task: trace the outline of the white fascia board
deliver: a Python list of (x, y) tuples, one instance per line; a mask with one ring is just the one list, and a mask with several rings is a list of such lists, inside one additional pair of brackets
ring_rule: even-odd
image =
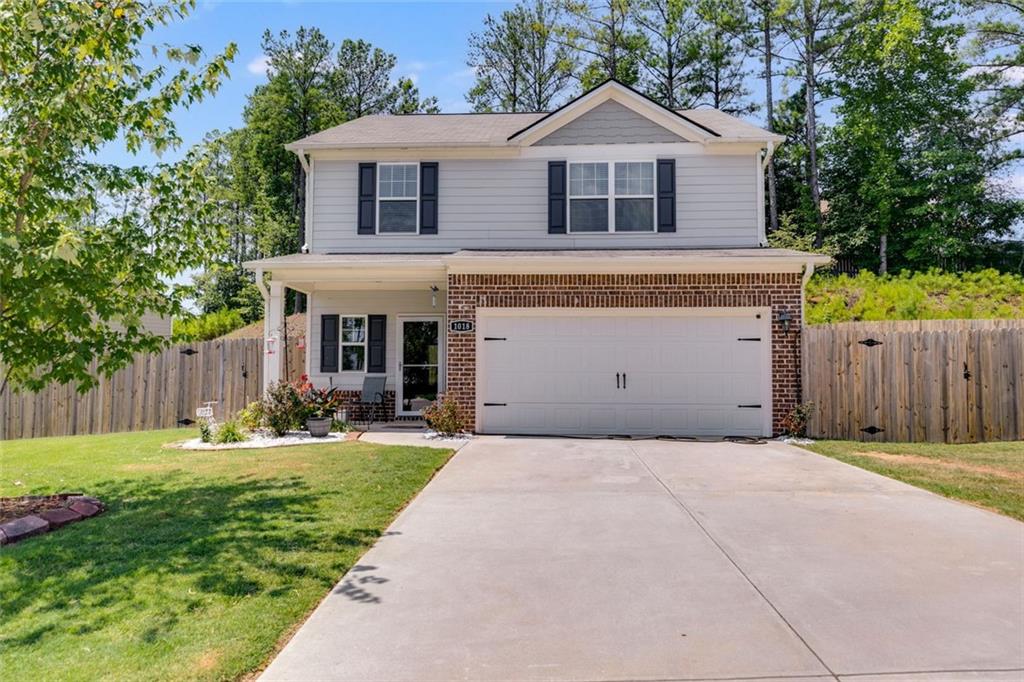
[(528, 127), (510, 138), (510, 142), (524, 146), (530, 146), (563, 126), (576, 119), (603, 103), (610, 100), (618, 103), (689, 141), (704, 143), (715, 137), (711, 134), (677, 114), (662, 109), (641, 96), (614, 82), (609, 82), (604, 86), (596, 89)]
[(313, 158), (324, 160), (378, 161), (433, 161), (449, 159), (488, 159), (515, 158), (521, 156), (518, 147), (506, 146), (493, 147), (489, 146), (455, 146), (439, 147), (435, 146), (413, 147), (408, 146), (394, 147), (371, 145), (360, 147), (353, 147), (346, 145), (320, 148), (313, 150), (306, 149)]
[(550, 256), (529, 256), (521, 258), (475, 256), (461, 258), (456, 255), (445, 258), (449, 274), (663, 274), (686, 273), (802, 273), (808, 264), (829, 262), (829, 258), (815, 255), (775, 257), (761, 257), (655, 256), (628, 256), (610, 252), (607, 257), (574, 257), (570, 255)]

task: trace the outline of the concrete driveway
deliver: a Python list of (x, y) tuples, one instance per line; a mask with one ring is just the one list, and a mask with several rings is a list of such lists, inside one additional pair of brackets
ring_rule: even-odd
[(790, 446), (484, 437), (463, 448), (331, 593), (265, 672), (263, 680), (570, 680), (575, 681), (788, 679), (904, 682), (908, 680), (1024, 680), (1024, 523), (961, 504)]

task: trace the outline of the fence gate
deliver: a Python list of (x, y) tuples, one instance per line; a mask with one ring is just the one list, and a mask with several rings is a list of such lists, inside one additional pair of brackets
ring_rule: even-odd
[(812, 437), (874, 441), (920, 441), (957, 443), (1024, 439), (1024, 320), (939, 320), (931, 321), (849, 323), (806, 327), (804, 331), (804, 399), (815, 404), (808, 432)]

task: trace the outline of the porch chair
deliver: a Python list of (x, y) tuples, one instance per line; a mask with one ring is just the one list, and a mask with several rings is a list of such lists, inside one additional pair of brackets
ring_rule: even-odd
[(385, 395), (386, 375), (366, 375), (364, 378), (359, 404), (365, 408), (365, 420), (367, 430), (371, 426), (374, 421), (374, 416), (375, 410), (379, 408), (382, 422), (386, 418), (385, 407)]

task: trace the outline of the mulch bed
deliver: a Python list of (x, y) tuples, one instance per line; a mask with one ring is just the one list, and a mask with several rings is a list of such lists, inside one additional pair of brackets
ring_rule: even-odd
[(72, 492), (45, 496), (31, 495), (16, 497), (0, 497), (0, 545), (9, 544), (36, 535), (55, 530), (69, 524), (90, 518), (104, 511), (105, 506), (99, 499)]
[(71, 492), (73, 493), (62, 493), (54, 495), (42, 496), (31, 495), (18, 497), (0, 497), (0, 523), (47, 510), (63, 508), (67, 506), (66, 498), (83, 495), (81, 493)]

